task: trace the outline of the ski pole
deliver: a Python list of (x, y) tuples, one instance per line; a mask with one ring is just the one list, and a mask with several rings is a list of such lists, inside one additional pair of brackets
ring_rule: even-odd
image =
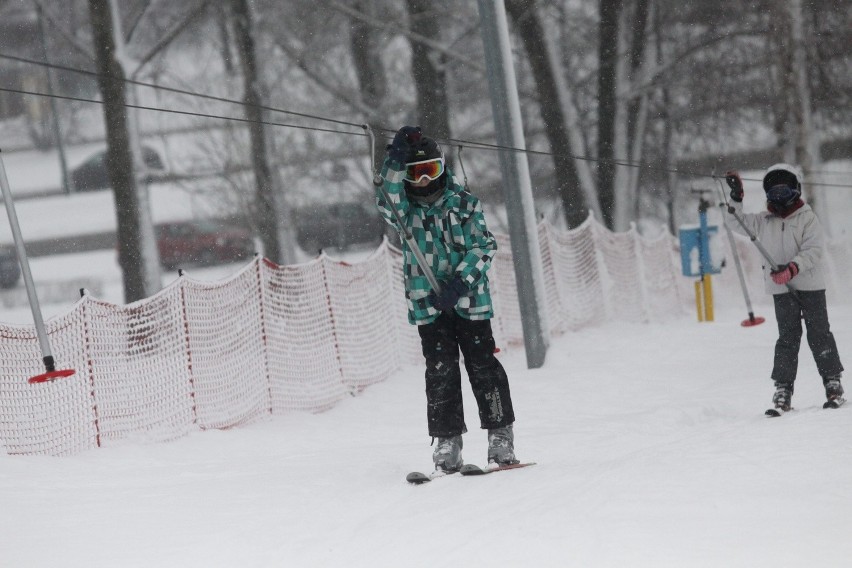
[[(730, 227), (724, 214), (723, 213), (722, 218), (734, 259), (737, 272), (747, 309), (749, 319), (741, 322), (742, 326), (746, 327), (758, 325), (764, 322), (765, 318), (754, 315), (743, 271), (731, 228)], [(720, 182), (720, 190), (724, 201), (724, 189), (721, 185), (721, 180), (716, 180)], [(720, 203), (720, 207), (724, 207), (724, 203)]]
[(11, 191), (9, 185), (4, 162), (0, 154), (0, 185), (20, 265), (35, 325), (37, 335), (43, 358), (43, 362), (46, 370), (43, 374), (32, 377), (27, 381), (31, 384), (45, 382), (73, 375), (75, 370), (56, 370), (44, 324), (26, 252), (23, 241)]
[(383, 179), (375, 167), (375, 136), (370, 126), (366, 124), (362, 125), (370, 138), (371, 158), (371, 169), (373, 176), (373, 184), (378, 188), (393, 214), (396, 220), (405, 241), (408, 245), (430, 285), (436, 294), (441, 293), (441, 286), (428, 264), (413, 235), (403, 220), (401, 216), (395, 207), (383, 185)]
[[(727, 207), (727, 211), (735, 218), (743, 230), (758, 249), (767, 262), (776, 269), (783, 269), (783, 266), (776, 263), (757, 237), (748, 227), (741, 216), (737, 213), (734, 207), (728, 203), (724, 195), (724, 190), (721, 191)], [(801, 306), (801, 301), (795, 289), (788, 282), (785, 285), (789, 291)]]

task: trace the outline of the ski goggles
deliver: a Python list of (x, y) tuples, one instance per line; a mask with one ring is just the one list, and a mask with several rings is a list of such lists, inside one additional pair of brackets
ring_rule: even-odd
[(786, 184), (779, 184), (773, 186), (766, 191), (767, 200), (774, 203), (786, 204), (798, 198), (798, 188), (796, 188)]
[(424, 176), (431, 181), (439, 178), (444, 172), (444, 163), (443, 158), (437, 158), (428, 160), (410, 163), (406, 164), (405, 180), (412, 183), (420, 182)]

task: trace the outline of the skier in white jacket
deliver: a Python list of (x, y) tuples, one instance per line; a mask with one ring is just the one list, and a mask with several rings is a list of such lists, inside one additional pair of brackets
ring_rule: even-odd
[[(742, 214), (742, 203), (744, 190), (741, 178), (736, 171), (728, 171), (724, 177), (731, 190), (732, 208), (752, 234), (759, 240), (777, 266), (763, 265), (766, 291), (773, 296), (779, 336), (775, 346), (774, 366), (771, 377), (776, 388), (772, 401), (778, 411), (790, 410), (797, 372), (803, 317), (807, 328), (807, 340), (823, 382), (827, 400), (826, 407), (836, 407), (844, 402), (840, 379), (843, 370), (835, 340), (831, 332), (827, 314), (824, 270), (822, 265), (823, 249), (823, 229), (813, 210), (801, 198), (801, 177), (797, 167), (781, 163), (769, 167), (763, 179), (763, 185), (767, 201), (767, 212), (752, 214)], [(744, 234), (745, 230), (737, 225), (735, 229)]]

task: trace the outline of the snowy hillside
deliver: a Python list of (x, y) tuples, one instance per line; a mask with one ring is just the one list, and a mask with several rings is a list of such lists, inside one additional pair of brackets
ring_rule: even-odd
[[(662, 325), (606, 323), (554, 339), (543, 368), (529, 371), (519, 348), (501, 354), (512, 384), (517, 416), (516, 445), (519, 458), (538, 462), (535, 467), (478, 478), (452, 477), (414, 488), (403, 481), (410, 469), (431, 469), (421, 367), (406, 368), (324, 413), (280, 416), (236, 429), (196, 433), (169, 443), (149, 444), (144, 439), (71, 457), (0, 456), (0, 567), (133, 567), (410, 566), (747, 567), (759, 565), (841, 567), (852, 565), (843, 545), (852, 530), (850, 478), (852, 467), (852, 406), (823, 411), (821, 385), (808, 349), (803, 347), (793, 413), (775, 420), (763, 417), (773, 392), (769, 376), (776, 330), (774, 316), (759, 285), (750, 291), (764, 325), (745, 329), (738, 324), (746, 315), (741, 296), (719, 297), (715, 323), (697, 323), (691, 313)], [(122, 292), (113, 250), (33, 260), (36, 281), (94, 278), (102, 284), (101, 298), (117, 302)], [(65, 197), (21, 202), (24, 235), (54, 230), (56, 236), (81, 230), (82, 218), (55, 213), (70, 206)], [(828, 309), (841, 356), (848, 366), (852, 352), (852, 304), (834, 302)], [(475, 406), (467, 388), (465, 458), (473, 464), (485, 461), (485, 435), (477, 427)], [(843, 188), (831, 195), (836, 235), (849, 234), (848, 197)], [(49, 318), (71, 306), (77, 290), (71, 284), (43, 305)], [(30, 323), (27, 306), (3, 309), (2, 321)], [(754, 183), (747, 183), (746, 209), (760, 209), (760, 195)], [(91, 215), (106, 215), (110, 200), (100, 197), (87, 204)], [(215, 280), (237, 270), (226, 265), (194, 276)]]
[[(478, 478), (448, 477), (417, 488), (403, 481), (410, 469), (430, 469), (431, 448), (426, 433), (421, 368), (408, 368), (324, 414), (280, 417), (238, 429), (198, 433), (168, 444), (139, 445), (95, 451), (68, 458), (0, 456), (0, 558), (7, 567), (91, 567), (436, 566), (720, 567), (793, 566), (843, 567), (851, 564), (843, 545), (852, 530), (850, 479), (852, 468), (852, 407), (823, 411), (821, 387), (810, 354), (802, 352), (794, 413), (774, 420), (762, 416), (773, 392), (769, 376), (775, 330), (771, 312), (763, 326), (742, 328), (740, 310), (719, 312), (715, 323), (698, 324), (691, 317), (663, 326), (612, 324), (564, 336), (553, 343), (544, 369), (527, 371), (522, 352), (503, 356), (517, 402), (516, 444), (519, 457), (538, 462), (535, 467)], [(468, 396), (465, 458), (479, 464), (485, 457), (485, 434), (477, 429), (475, 406)], [(837, 341), (848, 366), (852, 341), (852, 307), (830, 309)]]

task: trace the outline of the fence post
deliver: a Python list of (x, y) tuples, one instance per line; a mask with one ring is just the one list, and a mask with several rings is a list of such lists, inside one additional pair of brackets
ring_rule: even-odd
[(262, 263), (263, 259), (257, 253), (254, 260), (257, 278), (257, 290), (259, 306), (262, 346), (267, 385), (267, 391), (269, 399), (269, 413), (274, 414), (274, 406), (272, 391), (272, 380), (269, 361), (268, 338), (266, 324), (266, 307), (265, 296), (266, 288), (264, 284)]
[(323, 250), (319, 258), (323, 279), (323, 284), (326, 296), (328, 315), (330, 319), (335, 353), (338, 363), (338, 368), (340, 376), (341, 384), (345, 386), (350, 393), (354, 393), (353, 387), (347, 385), (345, 379), (346, 375), (343, 364), (336, 320), (331, 299), (331, 289), (329, 284), (326, 263), (331, 261)]
[(192, 357), (187, 305), (186, 300), (185, 276), (182, 270), (179, 273), (179, 285), (181, 304), (181, 314), (186, 358), (185, 359), (190, 392), (192, 420), (193, 424), (198, 424), (197, 414), (196, 391), (194, 380)]
[(87, 364), (87, 373), (89, 384), (92, 414), (94, 423), (96, 447), (101, 447), (99, 424), (99, 416), (97, 400), (95, 389), (92, 347), (91, 317), (89, 305), (91, 301), (87, 291), (84, 289), (79, 290), (84, 301), (81, 304), (82, 316), (83, 314), (85, 356)]

